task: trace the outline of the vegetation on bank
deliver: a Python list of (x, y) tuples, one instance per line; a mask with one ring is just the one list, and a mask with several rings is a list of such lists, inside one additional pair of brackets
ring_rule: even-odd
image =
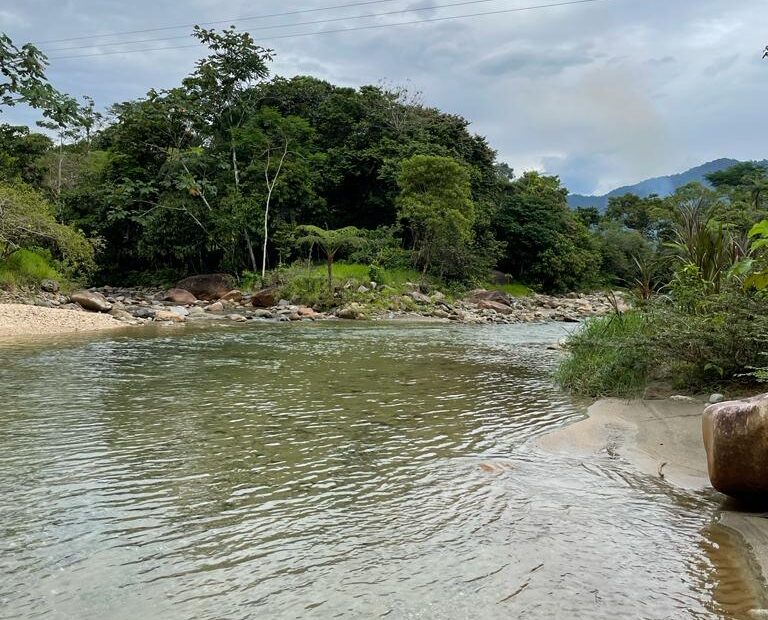
[(636, 308), (627, 313), (592, 320), (567, 341), (568, 356), (557, 373), (562, 385), (589, 396), (614, 395), (628, 397), (640, 395), (646, 386), (660, 383), (678, 390), (697, 391), (762, 381), (768, 376), (768, 291), (768, 174), (763, 167), (747, 163), (709, 176), (713, 189), (689, 186), (678, 191), (679, 204), (669, 212), (658, 199), (623, 198), (632, 208), (626, 210), (625, 228), (635, 230), (649, 242), (647, 255), (636, 258), (640, 274), (635, 280)]
[[(509, 275), (508, 279), (548, 293), (624, 284), (635, 275), (632, 256), (645, 254), (647, 243), (637, 232), (626, 227), (622, 207), (604, 214), (570, 211), (560, 179), (530, 171), (518, 176), (498, 158), (485, 138), (470, 133), (467, 120), (424, 105), (419, 94), (397, 86), (339, 87), (309, 76), (286, 78), (268, 75), (273, 52), (259, 47), (247, 33), (195, 29), (194, 37), (210, 51), (175, 88), (149, 91), (143, 99), (115, 104), (103, 116), (88, 97), (79, 102), (54, 90), (45, 79), (45, 57), (31, 45), (18, 50), (7, 38), (0, 39), (0, 54), (12, 75), (0, 107), (22, 101), (39, 108), (54, 139), (24, 127), (0, 126), (0, 188), (24, 188), (45, 200), (57, 223), (95, 244), (96, 269), (81, 269), (96, 281), (118, 284), (169, 282), (191, 273), (226, 271), (245, 281), (311, 259), (327, 266), (340, 258), (385, 270), (416, 269), (422, 278), (440, 281), (440, 286), (473, 287), (486, 281), (493, 267)], [(328, 261), (319, 237), (350, 228), (362, 242), (342, 244)], [(55, 259), (69, 260), (69, 250), (56, 247)], [(38, 241), (28, 240), (23, 247), (33, 250)]]

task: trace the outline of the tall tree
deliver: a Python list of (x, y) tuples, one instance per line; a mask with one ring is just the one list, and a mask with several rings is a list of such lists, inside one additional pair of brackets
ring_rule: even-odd
[(473, 227), (475, 220), (475, 208), (471, 195), (471, 187), (469, 171), (455, 160), (445, 157), (417, 155), (402, 162), (398, 182), (401, 192), (397, 202), (399, 217), (407, 223), (413, 235), (414, 260), (425, 275), (434, 265), (440, 275), (467, 249), (473, 240)]

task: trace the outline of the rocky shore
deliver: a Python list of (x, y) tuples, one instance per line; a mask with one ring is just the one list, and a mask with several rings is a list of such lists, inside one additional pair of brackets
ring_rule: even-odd
[(602, 293), (584, 294), (572, 293), (562, 297), (536, 294), (525, 297), (512, 297), (500, 291), (479, 289), (469, 292), (463, 299), (450, 299), (440, 291), (422, 293), (416, 285), (402, 295), (362, 285), (355, 293), (359, 301), (342, 303), (328, 311), (280, 298), (276, 289), (269, 289), (248, 293), (209, 281), (186, 284), (192, 291), (181, 287), (184, 281), (172, 289), (110, 287), (91, 288), (67, 294), (59, 292), (55, 284), (48, 284), (45, 290), (0, 291), (0, 303), (33, 305), (38, 307), (106, 314), (127, 325), (140, 325), (150, 322), (184, 323), (189, 321), (224, 320), (237, 322), (258, 321), (289, 322), (327, 320), (426, 320), (471, 324), (504, 324), (558, 321), (577, 322), (591, 316), (603, 315), (627, 307), (620, 296)]

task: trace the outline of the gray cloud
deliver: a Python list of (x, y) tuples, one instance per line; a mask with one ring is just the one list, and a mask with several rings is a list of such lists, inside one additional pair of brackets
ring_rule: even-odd
[[(258, 41), (278, 50), (274, 71), (282, 76), (306, 72), (339, 84), (355, 86), (385, 80), (408, 83), (423, 92), (426, 103), (469, 118), (475, 131), (486, 136), (502, 158), (519, 171), (533, 167), (560, 175), (575, 192), (602, 191), (649, 176), (674, 172), (716, 157), (765, 158), (762, 104), (768, 94), (768, 63), (759, 60), (768, 36), (762, 26), (768, 19), (768, 4), (746, 0), (605, 0), (593, 3), (427, 24), (272, 40), (265, 31), (253, 31)], [(287, 11), (281, 0), (209, 0), (166, 2), (137, 0), (127, 5), (123, 0), (3, 0), (0, 23), (16, 41), (33, 41)], [(192, 67), (201, 50), (192, 48), (52, 61), (49, 75), (60, 88), (73, 94), (90, 93), (103, 105), (143, 95), (150, 87), (173, 87)], [(396, 1), (330, 12), (241, 22), (243, 28), (427, 6), (430, 11), (350, 21), (347, 26), (374, 25), (539, 4), (528, 0), (498, 0), (474, 6), (434, 8), (447, 0)], [(278, 34), (335, 30), (345, 23), (280, 29)], [(32, 122), (34, 115), (19, 109), (3, 114), (3, 121)], [(132, 35), (131, 39), (186, 34), (184, 30)], [(335, 3), (331, 0), (302, 0), (301, 7), (320, 7)], [(184, 39), (134, 47), (164, 47), (193, 43)], [(84, 45), (75, 42), (42, 45), (46, 48)], [(52, 52), (51, 57), (92, 51)]]

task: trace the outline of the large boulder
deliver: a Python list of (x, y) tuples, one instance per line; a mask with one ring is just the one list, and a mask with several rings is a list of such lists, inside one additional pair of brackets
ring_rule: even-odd
[(466, 299), (471, 302), (476, 303), (483, 301), (488, 301), (513, 307), (514, 303), (510, 297), (506, 293), (496, 290), (474, 289), (476, 290), (471, 290)]
[(165, 295), (163, 299), (165, 301), (169, 301), (176, 304), (189, 305), (195, 304), (197, 298), (188, 290), (181, 288), (171, 288)]
[(108, 302), (104, 295), (93, 291), (83, 290), (74, 292), (70, 296), (70, 300), (74, 303), (79, 304), (83, 309), (91, 311), (108, 313), (112, 308), (112, 304)]
[(495, 311), (499, 314), (508, 315), (514, 312), (513, 308), (508, 305), (494, 301), (490, 300), (484, 300), (480, 299), (476, 304), (479, 309), (486, 309)]
[(702, 424), (704, 444), (706, 450), (709, 476), (713, 487), (719, 491), (733, 497), (753, 497), (768, 494), (768, 393), (751, 398), (714, 404), (707, 407), (704, 411)]
[(272, 307), (275, 306), (278, 298), (278, 291), (276, 287), (269, 287), (260, 290), (253, 294), (251, 298), (251, 303), (253, 307), (262, 308)]
[(218, 299), (233, 289), (234, 281), (232, 277), (227, 274), (218, 273), (216, 274), (202, 274), (189, 277), (182, 280), (177, 283), (175, 288), (187, 290), (199, 299), (208, 300), (214, 300)]
[(222, 295), (220, 299), (224, 301), (230, 301), (236, 303), (240, 303), (243, 298), (243, 293), (239, 290), (233, 289)]

